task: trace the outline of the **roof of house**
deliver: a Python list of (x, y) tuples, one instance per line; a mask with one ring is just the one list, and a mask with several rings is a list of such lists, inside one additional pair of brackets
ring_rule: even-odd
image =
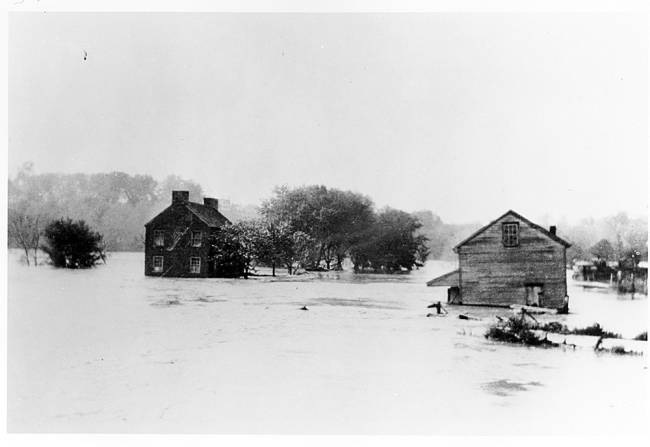
[[(183, 205), (200, 220), (210, 227), (219, 227), (225, 224), (230, 224), (231, 222), (222, 214), (216, 209), (210, 206), (193, 202), (185, 202)], [(159, 216), (167, 211), (171, 206), (161, 212), (144, 225), (146, 226), (150, 224)]]
[(187, 202), (186, 204), (187, 208), (191, 211), (200, 219), (205, 222), (208, 226), (213, 227), (218, 227), (227, 224), (231, 223), (227, 218), (216, 209), (212, 207), (197, 203), (193, 202)]
[(460, 280), (459, 269), (446, 273), (427, 282), (426, 285), (429, 286), (459, 286)]
[(530, 227), (535, 229), (556, 242), (560, 243), (566, 247), (571, 247), (570, 243), (554, 234), (542, 227), (532, 222), (513, 210), (510, 210), (478, 230), (458, 244), (452, 249), (457, 253), (457, 249), (482, 233), (497, 222), (508, 215), (511, 215), (529, 225)]

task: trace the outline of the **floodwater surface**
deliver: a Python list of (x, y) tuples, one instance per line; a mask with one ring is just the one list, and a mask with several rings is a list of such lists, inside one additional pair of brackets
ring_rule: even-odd
[[(496, 315), (508, 316), (508, 310), (450, 306), (448, 316), (427, 318), (427, 304), (446, 300), (446, 288), (426, 288), (425, 281), (456, 267), (452, 262), (430, 261), (423, 269), (404, 275), (356, 275), (350, 272), (242, 279), (178, 279), (145, 277), (142, 253), (117, 253), (95, 269), (80, 271), (56, 270), (48, 266), (27, 268), (11, 253), (8, 269), (8, 430), (14, 432), (174, 432), (270, 434), (567, 434), (643, 433), (649, 416), (646, 357), (617, 355), (578, 348), (530, 348), (491, 342), (482, 336)], [(620, 296), (608, 290), (586, 289), (570, 284), (571, 315), (544, 317), (576, 327), (598, 322), (607, 329), (631, 338), (647, 328), (647, 297)], [(460, 312), (481, 320), (459, 320)]]

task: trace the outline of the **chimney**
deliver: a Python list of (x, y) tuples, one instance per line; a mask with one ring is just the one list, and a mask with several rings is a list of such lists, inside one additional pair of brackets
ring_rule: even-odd
[(206, 197), (204, 197), (204, 205), (216, 209), (214, 210), (218, 210), (218, 199)]
[(549, 231), (552, 235), (556, 235), (556, 230), (557, 230), (556, 226), (552, 225), (554, 226), (550, 226)]
[(172, 191), (172, 204), (176, 204), (185, 203), (189, 202), (189, 191)]

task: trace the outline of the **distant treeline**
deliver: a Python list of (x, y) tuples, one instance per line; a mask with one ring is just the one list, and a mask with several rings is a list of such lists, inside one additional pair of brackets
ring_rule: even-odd
[[(203, 198), (203, 188), (195, 182), (171, 175), (159, 182), (149, 175), (131, 175), (121, 172), (85, 174), (34, 173), (32, 163), (24, 165), (15, 177), (9, 180), (8, 197), (9, 231), (13, 222), (23, 227), (27, 225), (44, 227), (49, 221), (61, 218), (83, 220), (103, 235), (106, 251), (143, 251), (144, 237), (144, 224), (171, 203), (171, 190), (188, 190), (192, 198)], [(257, 211), (254, 206), (242, 207), (221, 200), (220, 209), (232, 222), (257, 217)], [(13, 247), (20, 246), (10, 232), (9, 244)]]
[(624, 264), (630, 262), (637, 263), (642, 260), (648, 261), (648, 217), (631, 218), (624, 212), (598, 219), (592, 218), (583, 219), (576, 224), (558, 223), (558, 235), (569, 241), (572, 245), (567, 251), (567, 261), (599, 259), (606, 261), (618, 261)]
[[(417, 262), (421, 262), (427, 253), (429, 259), (455, 259), (451, 248), (481, 226), (478, 222), (461, 225), (445, 224), (439, 216), (428, 210), (410, 213), (388, 208), (377, 211), (371, 199), (360, 194), (321, 186), (306, 186), (290, 189), (285, 187), (277, 188), (261, 207), (237, 205), (224, 200), (219, 201), (219, 210), (233, 222), (260, 220), (279, 223), (277, 228), (289, 229), (314, 245), (306, 252), (305, 264), (315, 267), (320, 261), (324, 266), (335, 267), (347, 256), (360, 270), (378, 265), (398, 265), (397, 255), (385, 256), (391, 245), (415, 244)], [(121, 172), (82, 174), (35, 173), (31, 163), (27, 163), (8, 184), (10, 247), (22, 246), (11, 233), (12, 226), (31, 229), (22, 236), (39, 235), (34, 229), (44, 228), (47, 222), (60, 218), (83, 220), (104, 236), (105, 249), (109, 251), (143, 251), (145, 223), (169, 205), (172, 190), (189, 190), (191, 199), (199, 202), (203, 197), (203, 188), (196, 182), (171, 175), (159, 182), (149, 175), (131, 175)], [(619, 260), (633, 253), (640, 259), (647, 259), (647, 218), (630, 218), (624, 213), (599, 219), (587, 218), (574, 225), (557, 221), (558, 234), (573, 244), (567, 254), (567, 261), (597, 257)], [(542, 226), (552, 223), (541, 220)]]
[[(262, 207), (236, 205), (224, 199), (219, 202), (219, 210), (234, 223), (262, 219), (280, 222), (316, 242), (317, 248), (312, 249), (305, 261), (315, 267), (319, 258), (325, 264), (332, 266), (341, 265), (343, 254), (353, 256), (359, 267), (380, 263), (389, 264), (395, 260), (381, 259), (378, 251), (373, 251), (373, 239), (383, 232), (386, 245), (390, 228), (396, 229), (399, 222), (407, 228), (406, 232), (421, 241), (417, 255), (421, 258), (427, 253), (431, 259), (451, 259), (453, 244), (478, 228), (479, 224), (461, 225), (446, 224), (431, 211), (422, 211), (410, 214), (392, 209), (376, 211), (370, 198), (356, 193), (318, 186), (294, 188), (277, 188)], [(159, 182), (149, 175), (132, 175), (121, 172), (86, 174), (35, 173), (32, 163), (27, 163), (9, 182), (8, 189), (9, 219), (19, 227), (30, 227), (26, 233), (38, 234), (37, 227), (44, 228), (47, 222), (60, 218), (83, 220), (103, 235), (106, 251), (138, 251), (143, 249), (145, 223), (169, 205), (172, 190), (188, 190), (193, 201), (202, 201), (204, 189), (196, 182), (171, 175)], [(11, 247), (20, 247), (14, 232), (8, 240)], [(389, 243), (398, 244), (398, 238)]]

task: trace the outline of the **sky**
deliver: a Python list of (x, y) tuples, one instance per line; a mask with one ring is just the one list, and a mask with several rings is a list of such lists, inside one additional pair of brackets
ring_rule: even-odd
[(388, 205), (408, 211), (431, 209), (446, 222), (487, 222), (511, 208), (529, 217), (543, 216), (574, 221), (587, 216), (600, 217), (623, 211), (633, 216), (648, 215), (648, 52), (646, 15), (459, 13), (375, 14), (94, 13), (12, 13), (9, 18), (9, 176), (13, 176), (24, 162), (33, 161), (36, 172), (122, 172), (151, 175), (158, 180), (171, 173), (200, 182), (206, 195), (254, 205), (271, 195), (275, 185), (321, 184), (368, 194), (379, 207)]

